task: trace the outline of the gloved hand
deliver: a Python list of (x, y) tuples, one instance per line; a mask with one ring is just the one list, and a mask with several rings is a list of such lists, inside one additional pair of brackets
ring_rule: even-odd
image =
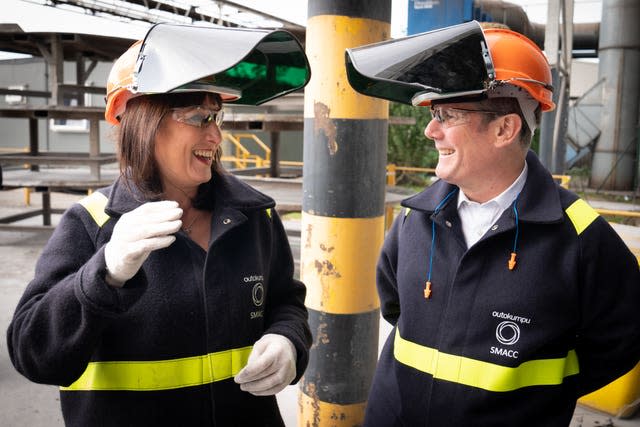
[(147, 202), (129, 213), (123, 214), (115, 226), (110, 241), (106, 244), (104, 252), (107, 269), (107, 283), (113, 286), (120, 287), (128, 280), (135, 275), (151, 251), (167, 247), (177, 239), (172, 234), (177, 232), (182, 225), (181, 217), (183, 212), (176, 201)]
[(235, 377), (234, 381), (240, 385), (241, 390), (245, 391), (257, 396), (266, 396), (276, 394), (292, 382), (296, 374), (296, 351), (292, 342), (284, 336), (276, 334), (266, 334), (255, 343), (247, 364)]

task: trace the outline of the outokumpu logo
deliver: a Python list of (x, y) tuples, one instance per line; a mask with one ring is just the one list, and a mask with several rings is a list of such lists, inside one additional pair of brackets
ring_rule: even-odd
[(254, 305), (258, 307), (262, 306), (264, 302), (264, 288), (262, 283), (258, 282), (253, 286), (252, 293), (252, 297)]
[[(255, 307), (259, 308), (263, 306), (265, 298), (265, 291), (263, 283), (264, 279), (263, 275), (251, 275), (243, 278), (244, 283), (251, 284), (253, 283), (251, 294), (252, 301)], [(255, 311), (250, 311), (250, 319), (256, 319), (264, 317), (264, 312), (262, 309), (258, 309)]]
[[(506, 313), (498, 312), (494, 311), (492, 314), (493, 317), (505, 319), (511, 319), (509, 320), (504, 320), (497, 325), (495, 333), (495, 337), (500, 344), (504, 346), (511, 346), (515, 344), (519, 341), (521, 334), (520, 324), (519, 326), (516, 322), (520, 322), (522, 324), (530, 324), (531, 319)], [(519, 355), (519, 351), (501, 347), (491, 346), (490, 351), (491, 354), (517, 359)]]
[(518, 342), (520, 335), (520, 329), (518, 325), (514, 322), (510, 321), (503, 321), (497, 326), (496, 331), (496, 338), (501, 344), (506, 345), (512, 345)]

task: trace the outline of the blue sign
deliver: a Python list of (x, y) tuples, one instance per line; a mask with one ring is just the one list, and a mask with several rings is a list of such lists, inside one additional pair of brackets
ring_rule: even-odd
[(473, 0), (408, 0), (408, 16), (407, 35), (415, 34), (438, 29), (449, 26), (463, 23), (474, 19), (473, 10)]

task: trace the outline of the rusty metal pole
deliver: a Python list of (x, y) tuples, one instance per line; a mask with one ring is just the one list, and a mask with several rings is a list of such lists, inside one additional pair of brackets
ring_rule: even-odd
[(308, 289), (306, 303), (314, 339), (308, 368), (300, 384), (299, 399), (299, 426), (353, 426), (362, 424), (368, 391), (372, 381), (378, 354), (379, 303), (375, 286), (375, 266), (384, 235), (384, 204), (388, 114), (388, 102), (358, 95), (347, 82), (345, 66), (345, 49), (388, 39), (390, 35), (391, 0), (373, 2), (362, 0), (343, 2), (332, 0), (308, 1), (308, 17), (306, 37), (306, 50), (312, 69), (312, 78), (305, 90), (303, 192), (301, 248), (301, 276)]

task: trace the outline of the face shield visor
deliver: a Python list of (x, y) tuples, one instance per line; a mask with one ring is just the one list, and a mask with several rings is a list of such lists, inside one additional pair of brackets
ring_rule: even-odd
[(413, 105), (428, 105), (432, 101), (485, 94), (495, 80), (495, 71), (482, 29), (476, 21), (466, 23), (438, 30), (398, 39), (346, 50), (345, 57), (348, 80), (355, 90), (365, 95)]
[(166, 24), (157, 24), (149, 30), (143, 42), (135, 67), (132, 84), (128, 89), (134, 94), (149, 94), (194, 91), (206, 91), (219, 93), (225, 102), (249, 105), (258, 105), (304, 87), (310, 79), (310, 68), (302, 46), (292, 34), (283, 30), (232, 29), (220, 27), (200, 27)]

